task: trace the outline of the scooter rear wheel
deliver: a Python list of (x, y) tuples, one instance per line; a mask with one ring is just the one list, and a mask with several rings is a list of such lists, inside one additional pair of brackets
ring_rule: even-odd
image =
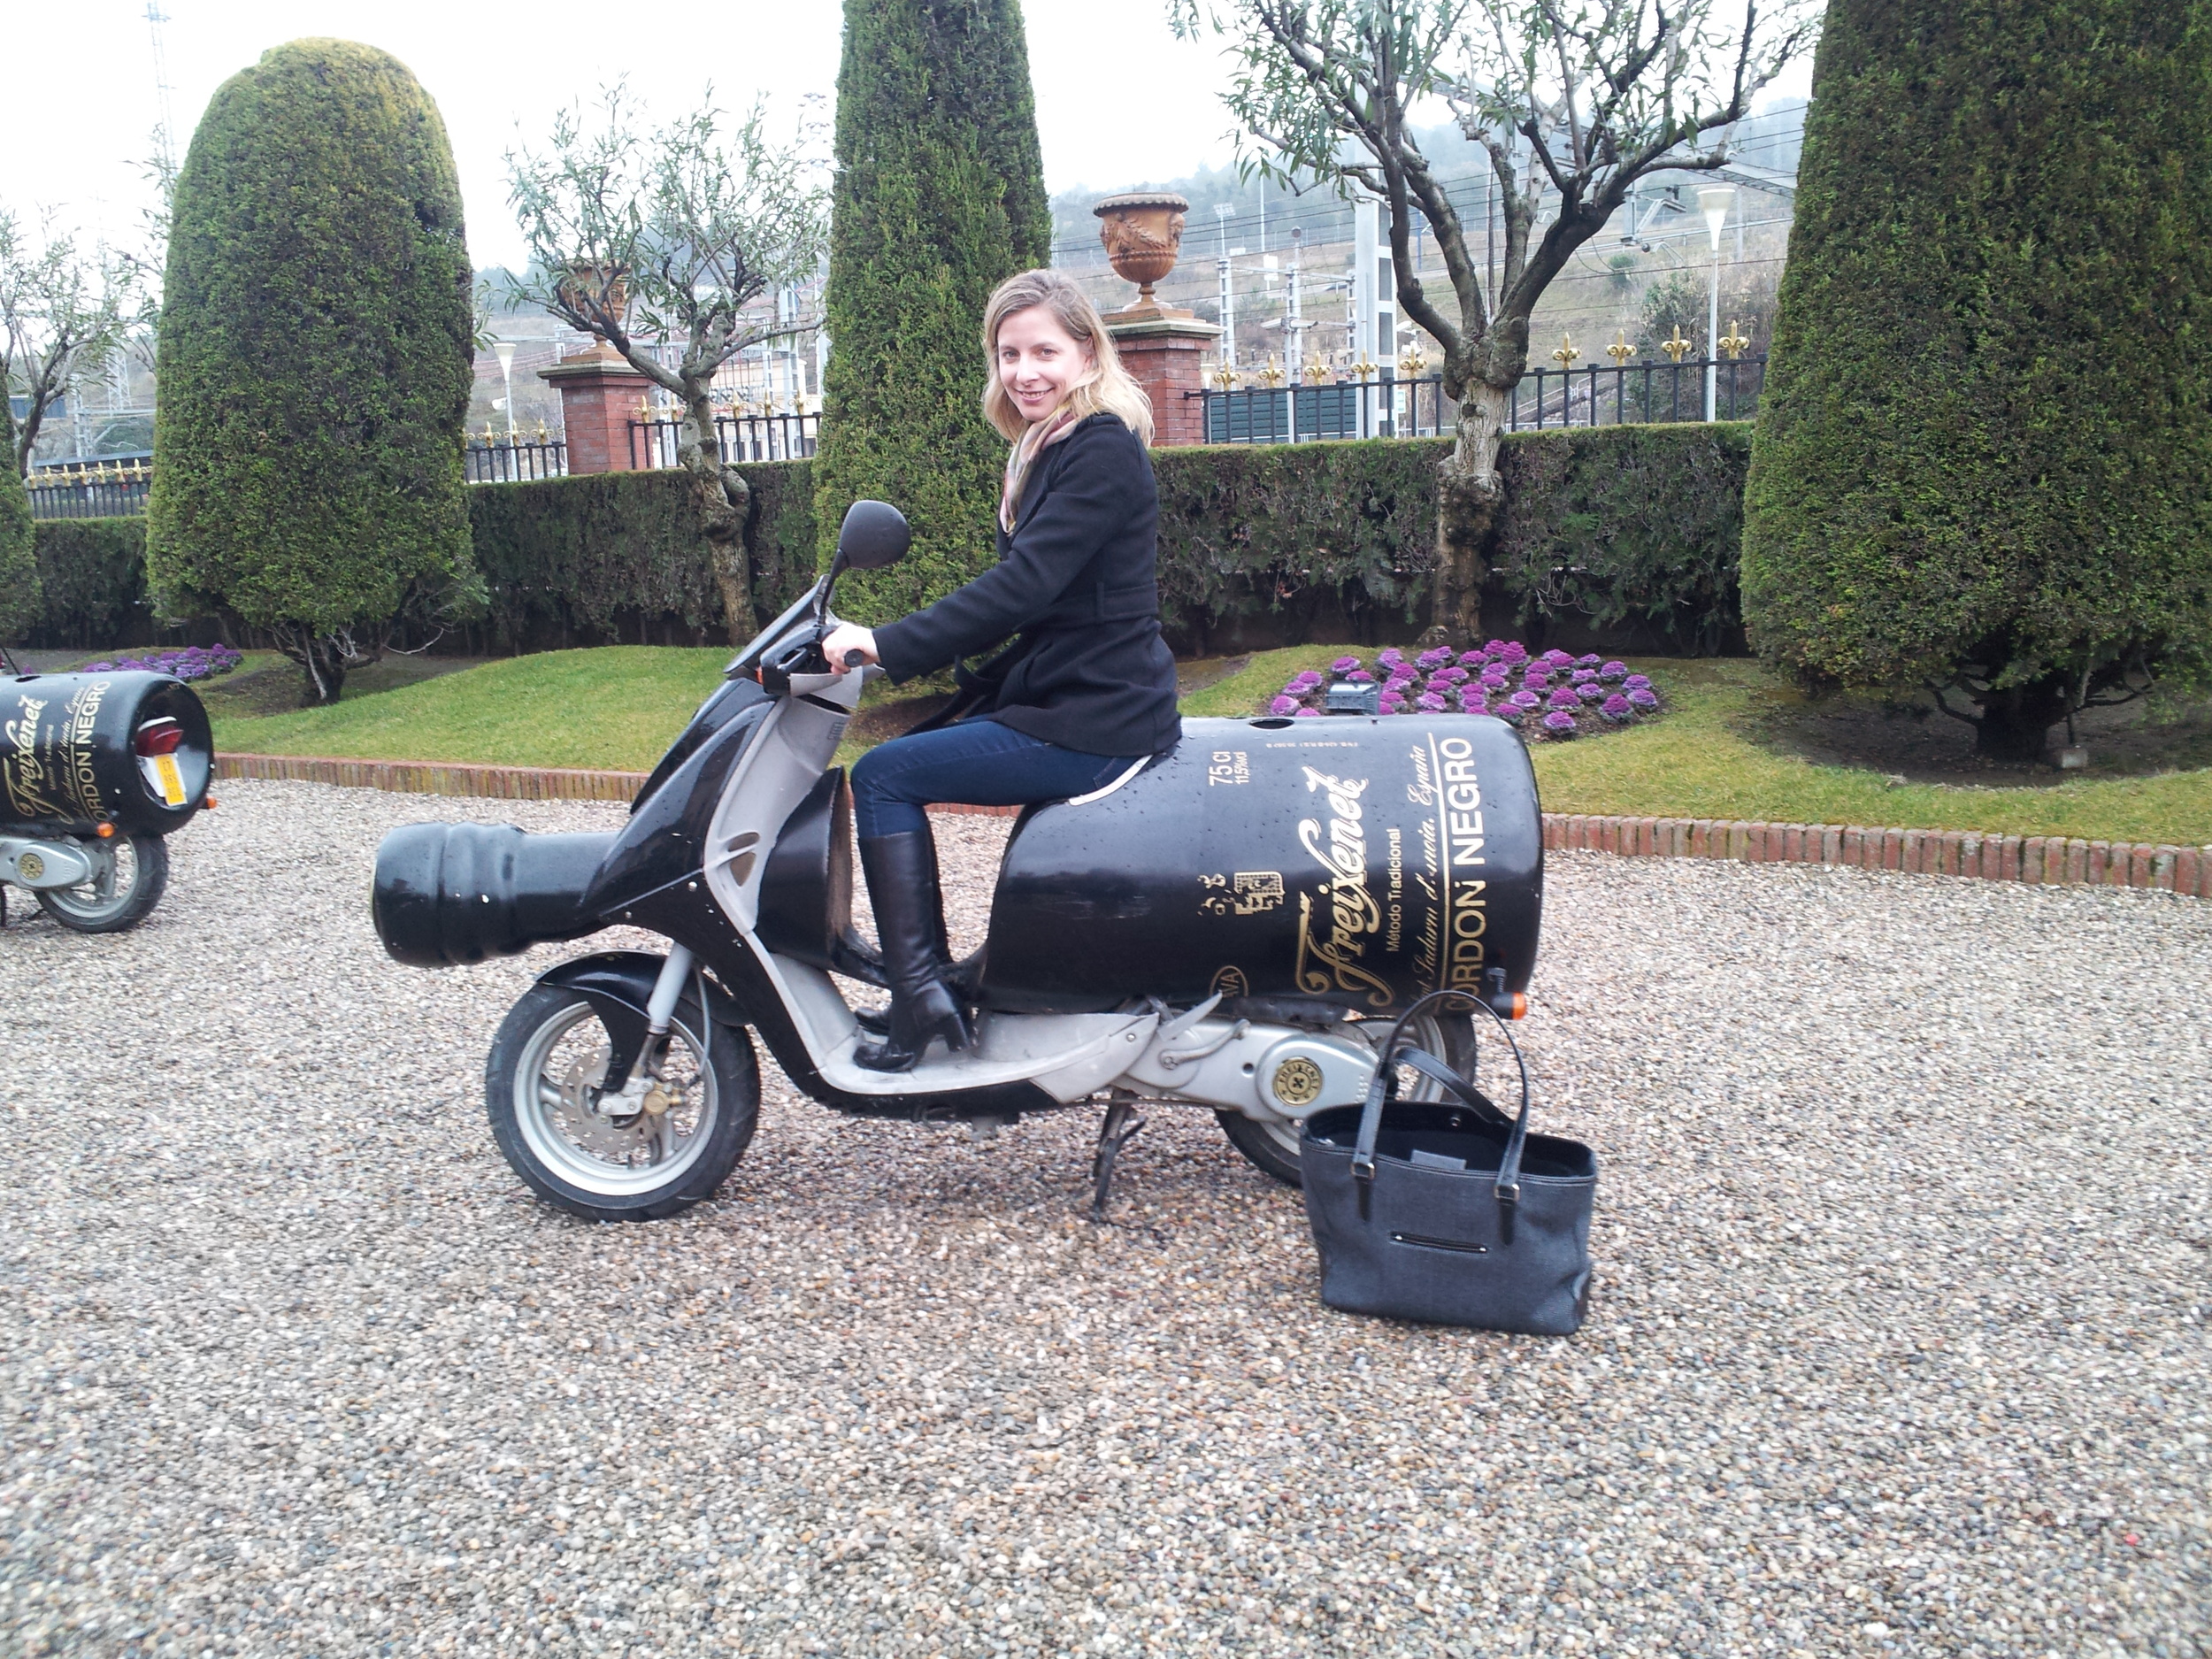
[(533, 1190), (564, 1211), (595, 1221), (664, 1219), (711, 1196), (746, 1150), (757, 1125), (761, 1081), (749, 1033), (703, 1020), (695, 997), (685, 996), (674, 1012), (663, 1076), (664, 1110), (609, 1115), (601, 1110), (603, 1096), (620, 1088), (622, 1080), (607, 1079), (608, 1038), (588, 999), (568, 987), (538, 986), (519, 999), (496, 1035), (486, 1069), (488, 1113), (495, 1141), (510, 1166)]
[[(1302, 1185), (1299, 1164), (1300, 1126), (1294, 1123), (1266, 1124), (1234, 1111), (1217, 1111), (1217, 1118), (1228, 1140), (1252, 1164), (1273, 1179), (1296, 1189)], [(1463, 1074), (1474, 1059), (1476, 1036), (1472, 1016), (1423, 1013), (1409, 1025), (1408, 1037)], [(1444, 1099), (1442, 1087), (1416, 1072), (1400, 1097), (1412, 1102)], [(1395, 1021), (1386, 1018), (1355, 1022), (1348, 1028), (1376, 1047), (1386, 1041)]]
[(106, 871), (92, 881), (70, 887), (35, 890), (36, 901), (50, 918), (66, 929), (87, 934), (119, 933), (136, 927), (154, 909), (165, 892), (170, 866), (165, 841), (160, 836), (129, 834), (91, 845), (106, 851)]

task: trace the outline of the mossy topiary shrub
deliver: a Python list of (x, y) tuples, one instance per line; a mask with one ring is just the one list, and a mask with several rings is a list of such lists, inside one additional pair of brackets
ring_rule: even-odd
[(979, 334), (987, 296), (1009, 274), (1050, 263), (1050, 233), (1021, 16), (1017, 0), (887, 0), (849, 6), (838, 95), (826, 324), (833, 346), (824, 381), (826, 411), (815, 474), (822, 556), (826, 558), (847, 505), (868, 497), (897, 503), (914, 527), (914, 550), (899, 566), (841, 586), (841, 610), (866, 624), (888, 620), (942, 595), (988, 566), (1006, 443), (985, 423), (979, 403), (987, 365)]
[(1835, 0), (1819, 47), (1791, 246), (1749, 472), (1742, 566), (1746, 621), (1761, 654), (1805, 680), (1903, 693), (1959, 686), (1979, 706), (1978, 749), (1989, 757), (2031, 760), (2081, 694), (2203, 671), (2212, 623), (2212, 228), (2205, 183), (2212, 170), (2212, 16), (2153, 0), (2058, 0), (2032, 8)]
[(273, 50), (216, 90), (178, 178), (157, 354), (160, 385), (148, 539), (149, 577), (166, 611), (227, 609), (273, 636), (307, 672), (311, 701), (334, 701), (348, 664), (373, 655), (401, 612), (467, 606), (473, 595), (460, 447), (472, 365), (472, 276), (452, 157), (437, 109), (404, 65), (370, 46), (305, 39)]

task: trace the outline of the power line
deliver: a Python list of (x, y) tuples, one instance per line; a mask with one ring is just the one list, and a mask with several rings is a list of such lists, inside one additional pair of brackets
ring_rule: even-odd
[[(1198, 229), (1217, 236), (1225, 226), (1232, 235), (1256, 229), (1271, 219), (1284, 228), (1310, 228), (1317, 222), (1349, 212), (1351, 204), (1340, 196), (1329, 196), (1316, 199), (1310, 205), (1285, 207), (1270, 213), (1240, 213)], [(1455, 209), (1472, 204), (1479, 186), (1486, 191), (1494, 181), (1494, 173), (1486, 171), (1459, 175), (1439, 182)], [(1801, 111), (1800, 125), (1730, 147), (1731, 159), (1745, 159), (1802, 138)], [(1080, 238), (1054, 243), (1052, 250), (1055, 257), (1078, 252), (1097, 252), (1101, 246), (1094, 239)]]

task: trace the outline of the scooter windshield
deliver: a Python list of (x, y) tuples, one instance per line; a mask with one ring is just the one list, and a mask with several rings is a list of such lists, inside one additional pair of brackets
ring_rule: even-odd
[(826, 576), (753, 638), (726, 667), (725, 679), (751, 678), (771, 647), (781, 642), (819, 604)]

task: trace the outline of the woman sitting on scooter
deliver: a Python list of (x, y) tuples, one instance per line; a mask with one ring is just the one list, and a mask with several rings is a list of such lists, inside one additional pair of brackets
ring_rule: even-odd
[(1175, 663), (1161, 635), (1156, 581), (1156, 489), (1147, 449), (1153, 425), (1148, 398), (1123, 368), (1094, 305), (1066, 275), (1036, 269), (1009, 278), (990, 297), (982, 334), (993, 367), (981, 400), (988, 420), (1010, 442), (993, 568), (929, 607), (874, 630), (842, 624), (823, 643), (833, 665), (856, 651), (900, 682), (935, 672), (1016, 634), (1016, 642), (964, 685), (981, 699), (964, 718), (879, 744), (857, 763), (851, 775), (858, 841), (891, 993), (886, 1040), (856, 1051), (858, 1064), (889, 1072), (912, 1068), (933, 1037), (961, 1049), (972, 1041), (963, 995), (952, 984), (933, 836), (924, 808), (930, 803), (1021, 804), (1073, 797), (1102, 787), (1178, 740)]

